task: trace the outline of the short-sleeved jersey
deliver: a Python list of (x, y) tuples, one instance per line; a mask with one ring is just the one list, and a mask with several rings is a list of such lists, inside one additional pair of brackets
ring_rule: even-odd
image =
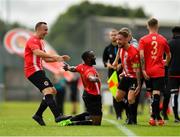
[(165, 75), (164, 64), (163, 60), (163, 56), (165, 52), (169, 54), (170, 52), (167, 40), (161, 35), (157, 33), (151, 33), (153, 34), (149, 34), (141, 38), (139, 42), (139, 52), (140, 50), (144, 50), (144, 52), (145, 68), (147, 75), (148, 75), (153, 78), (162, 77), (166, 76)]
[(84, 87), (84, 90), (90, 94), (95, 95), (99, 95), (100, 93), (101, 83), (99, 82), (93, 82), (89, 81), (88, 77), (91, 75), (98, 77), (99, 77), (97, 72), (95, 68), (93, 66), (89, 66), (85, 64), (80, 64), (76, 66), (76, 71), (80, 73)]
[(140, 66), (139, 53), (137, 49), (131, 45), (130, 46), (127, 50), (126, 50), (122, 48), (120, 50), (120, 56), (123, 69), (123, 74), (124, 72), (125, 77), (134, 78), (136, 78), (136, 71), (137, 67), (139, 67)]
[(45, 51), (44, 49), (44, 45), (43, 40), (38, 38), (39, 37), (33, 36), (27, 41), (24, 54), (24, 68), (25, 76), (28, 77), (30, 76), (37, 71), (42, 70), (43, 70), (42, 63), (42, 58), (37, 56), (34, 53), (33, 55), (33, 50), (38, 49)]

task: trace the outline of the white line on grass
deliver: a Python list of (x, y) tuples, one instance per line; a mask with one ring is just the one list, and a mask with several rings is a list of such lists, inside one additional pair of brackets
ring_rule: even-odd
[(137, 135), (127, 128), (114, 120), (108, 119), (102, 119), (116, 126), (116, 128), (117, 128), (123, 132), (126, 136), (136, 136), (137, 137)]

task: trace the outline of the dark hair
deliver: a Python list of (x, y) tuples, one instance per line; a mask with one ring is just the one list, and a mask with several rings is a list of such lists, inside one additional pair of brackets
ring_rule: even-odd
[(129, 34), (128, 32), (124, 30), (121, 30), (117, 33), (120, 34), (126, 38), (130, 35)]
[(147, 23), (149, 27), (156, 27), (158, 24), (158, 20), (154, 18), (150, 18), (152, 19), (149, 19)]
[(42, 24), (47, 25), (47, 23), (45, 22), (38, 22), (35, 26), (35, 32), (38, 28), (38, 27), (42, 25)]
[(180, 26), (174, 26), (176, 27), (172, 28), (172, 32), (175, 33), (180, 33)]
[(88, 59), (87, 58), (89, 57), (90, 52), (94, 52), (91, 50), (87, 51), (85, 51), (81, 56), (81, 57), (84, 61)]

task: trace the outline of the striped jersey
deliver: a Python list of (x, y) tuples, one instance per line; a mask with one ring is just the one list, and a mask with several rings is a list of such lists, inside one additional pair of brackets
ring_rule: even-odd
[(130, 45), (130, 47), (126, 50), (122, 48), (120, 50), (120, 56), (123, 69), (123, 74), (124, 72), (125, 77), (134, 78), (136, 78), (136, 70), (137, 72), (136, 68), (138, 68), (140, 63), (139, 57), (139, 53), (137, 49), (134, 46)]
[(43, 70), (42, 63), (42, 58), (37, 56), (34, 53), (33, 55), (33, 50), (38, 49), (43, 50), (41, 51), (45, 51), (44, 48), (44, 44), (43, 40), (35, 36), (33, 36), (27, 41), (24, 54), (24, 69), (25, 75), (27, 78), (37, 71), (42, 70)]

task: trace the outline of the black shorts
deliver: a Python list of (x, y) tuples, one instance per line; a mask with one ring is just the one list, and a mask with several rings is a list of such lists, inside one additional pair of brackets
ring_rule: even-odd
[(28, 78), (41, 92), (43, 92), (41, 91), (48, 87), (53, 87), (53, 86), (50, 80), (46, 77), (45, 72), (46, 71), (41, 70), (39, 71), (38, 71), (33, 74), (29, 77)]
[(180, 78), (175, 78), (169, 77), (168, 82), (168, 88), (171, 94), (172, 93), (178, 93), (179, 92), (180, 82)]
[(137, 79), (136, 78), (132, 78), (125, 77), (121, 78), (119, 83), (118, 88), (119, 89), (126, 92), (127, 94), (129, 90), (135, 90), (137, 86)]
[(164, 77), (161, 77), (157, 78), (150, 78), (149, 80), (145, 80), (146, 88), (146, 89), (148, 92), (152, 92), (154, 90), (158, 90), (162, 92), (165, 90), (165, 78)]
[(90, 115), (95, 116), (101, 116), (102, 114), (102, 108), (101, 95), (94, 95), (90, 94), (85, 91), (84, 90), (83, 97), (83, 98), (87, 112), (89, 112)]

